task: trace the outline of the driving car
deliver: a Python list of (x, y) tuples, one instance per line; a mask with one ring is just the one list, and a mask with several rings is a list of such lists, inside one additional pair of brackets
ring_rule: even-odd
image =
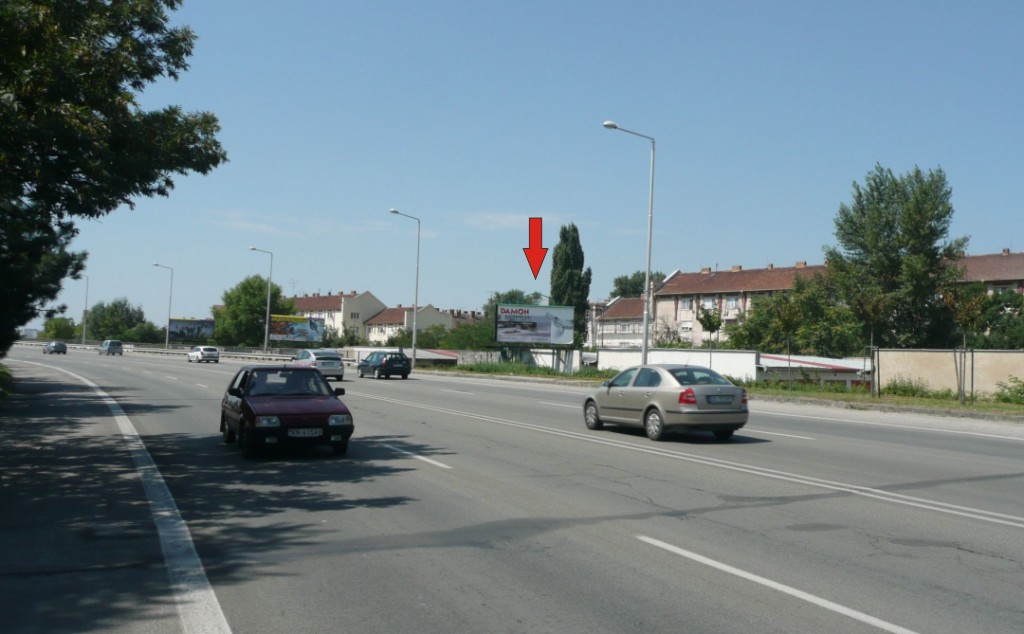
[(232, 378), (221, 402), (220, 430), (224, 444), (238, 443), (244, 457), (253, 457), (264, 450), (276, 448), (324, 445), (330, 446), (336, 455), (345, 455), (354, 429), (353, 415), (339, 397), (345, 394), (344, 388), (332, 388), (317, 368), (282, 366), (244, 366)]
[(50, 341), (45, 344), (42, 350), (44, 354), (67, 354), (67, 346), (63, 341), (55, 340), (54, 341)]
[(402, 379), (407, 379), (410, 373), (411, 365), (408, 357), (402, 352), (375, 351), (359, 362), (357, 366), (357, 376), (361, 378), (370, 373), (376, 379), (389, 378), (393, 375), (400, 375)]
[(288, 365), (297, 366), (316, 367), (327, 378), (334, 378), (340, 380), (344, 380), (344, 364), (341, 355), (334, 350), (328, 349), (305, 349), (298, 352), (292, 359), (292, 363)]
[(747, 423), (749, 417), (747, 392), (710, 368), (700, 366), (673, 364), (651, 364), (628, 368), (586, 395), (583, 401), (584, 422), (589, 430), (601, 429), (605, 423), (642, 427), (650, 440), (661, 440), (670, 432), (679, 430), (694, 431), (711, 431), (719, 440), (726, 440)]
[(100, 345), (97, 352), (101, 355), (123, 355), (123, 345), (121, 340), (104, 340)]
[(194, 346), (187, 354), (187, 358), (188, 362), (210, 362), (219, 363), (219, 349), (213, 346)]

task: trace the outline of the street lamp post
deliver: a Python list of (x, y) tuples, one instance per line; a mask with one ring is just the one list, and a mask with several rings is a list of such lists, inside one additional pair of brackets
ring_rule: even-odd
[(82, 345), (84, 346), (86, 341), (86, 337), (88, 314), (89, 309), (88, 304), (89, 282), (89, 276), (82, 274), (86, 281), (85, 294), (85, 307), (83, 312), (82, 331)]
[(643, 321), (642, 364), (646, 364), (648, 357), (651, 292), (651, 261), (653, 218), (654, 180), (655, 168), (655, 141), (653, 137), (622, 128), (613, 121), (604, 121), (603, 126), (608, 129), (621, 131), (649, 140), (651, 151), (650, 186), (648, 218), (647, 245), (645, 280), (644, 286)]
[(174, 269), (171, 267), (157, 263), (153, 263), (154, 266), (164, 268), (170, 270), (170, 285), (168, 305), (168, 313), (165, 340), (165, 349), (169, 349), (169, 337), (171, 316), (171, 312), (173, 292), (173, 287)]
[(255, 251), (266, 253), (270, 256), (270, 266), (267, 283), (267, 296), (266, 305), (265, 328), (264, 353), (266, 353), (268, 349), (269, 337), (270, 315), (271, 289), (271, 285), (273, 266), (273, 253), (270, 251), (257, 248), (251, 245), (248, 249)]
[(417, 338), (417, 327), (418, 293), (419, 266), (420, 258), (420, 232), (421, 224), (419, 218), (403, 213), (396, 209), (392, 208), (390, 213), (406, 217), (416, 221), (417, 225), (416, 269), (415, 270), (415, 282), (413, 312), (412, 353), (411, 368), (415, 368), (416, 362)]

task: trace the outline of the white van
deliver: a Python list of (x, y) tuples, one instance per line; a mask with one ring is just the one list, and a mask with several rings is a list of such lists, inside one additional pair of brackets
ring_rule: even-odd
[(104, 340), (100, 345), (97, 352), (101, 355), (113, 355), (115, 354), (123, 356), (123, 348), (122, 341), (118, 340)]

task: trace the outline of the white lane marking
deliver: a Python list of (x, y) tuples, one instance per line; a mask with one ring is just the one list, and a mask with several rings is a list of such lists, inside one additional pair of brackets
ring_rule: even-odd
[(887, 502), (1024, 529), (1024, 517), (1011, 515), (920, 498), (860, 485), (846, 483), (770, 469), (703, 456), (653, 447), (647, 447), (575, 432), (564, 431), (537, 424), (526, 423), (468, 412), (431, 406), (420, 403), (361, 393), (358, 396), (415, 408), (490, 422), (500, 425), (538, 432), (653, 455), (784, 481), (846, 493)]
[(776, 413), (778, 412), (756, 411), (759, 416), (764, 415), (791, 418), (801, 418), (818, 421), (828, 421), (859, 425), (865, 425), (903, 429), (918, 431), (935, 432), (965, 435), (1024, 442), (1024, 437), (1014, 436), (1008, 436), (963, 430), (955, 430), (899, 424), (826, 417), (807, 415)]
[(581, 409), (581, 406), (578, 404), (570, 404), (550, 402), (539, 401), (538, 404), (547, 405), (565, 408), (576, 409)]
[(143, 485), (157, 530), (182, 628), (187, 633), (230, 634), (231, 630), (197, 553), (189, 531), (163, 478), (137, 431), (119, 404), (96, 384), (86, 378), (62, 368), (26, 361), (22, 362), (61, 371), (75, 378), (91, 388), (107, 406), (118, 425)]
[(173, 376), (168, 375), (164, 375), (165, 377), (165, 378), (176, 381), (178, 380), (178, 378)]
[(870, 625), (882, 630), (896, 634), (916, 634), (914, 631), (817, 596), (743, 570), (701, 555), (643, 535), (637, 535), (636, 538), (651, 545), (746, 580), (751, 581), (826, 609)]
[(452, 467), (443, 463), (434, 460), (390, 445), (381, 444), (386, 448), (391, 450), (428, 463), (444, 469), (452, 469)]
[(815, 438), (797, 435), (774, 432), (769, 432), (756, 429), (748, 427), (744, 427), (744, 432), (750, 432), (769, 435), (786, 437), (813, 441), (816, 440)]
[(462, 390), (442, 389), (439, 391), (444, 392), (461, 394), (472, 395), (476, 393), (467, 391)]
[(196, 383), (195, 385), (202, 388), (209, 389), (209, 386), (202, 384)]

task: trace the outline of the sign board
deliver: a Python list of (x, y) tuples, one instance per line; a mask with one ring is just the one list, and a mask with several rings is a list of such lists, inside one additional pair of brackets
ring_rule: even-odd
[(275, 341), (310, 342), (319, 342), (323, 340), (325, 322), (324, 318), (312, 318), (303, 316), (283, 315), (271, 315), (269, 339)]
[(495, 338), (498, 343), (550, 344), (572, 344), (574, 339), (573, 307), (565, 306), (497, 304), (496, 309), (496, 326)]
[(214, 319), (180, 319), (172, 318), (169, 324), (169, 339), (172, 341), (198, 341), (211, 339), (214, 337), (215, 325)]

